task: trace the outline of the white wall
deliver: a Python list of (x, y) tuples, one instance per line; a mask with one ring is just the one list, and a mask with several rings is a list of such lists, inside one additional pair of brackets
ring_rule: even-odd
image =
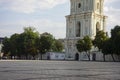
[(48, 52), (47, 54), (46, 52), (46, 59), (48, 59), (48, 56), (50, 60), (64, 60), (65, 58), (65, 53), (52, 52)]
[(65, 54), (61, 53), (50, 53), (50, 59), (53, 60), (64, 60), (65, 58)]

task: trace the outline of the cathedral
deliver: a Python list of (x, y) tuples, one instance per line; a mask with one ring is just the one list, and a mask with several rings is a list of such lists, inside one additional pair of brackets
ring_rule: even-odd
[(77, 40), (81, 39), (85, 36), (88, 36), (92, 38), (93, 40), (95, 36), (97, 31), (101, 30), (105, 31), (106, 21), (107, 16), (105, 16), (103, 12), (104, 0), (70, 0), (70, 6), (71, 4), (70, 11), (70, 15), (67, 15), (66, 18), (66, 34), (65, 43), (66, 59), (69, 60), (74, 60), (75, 58), (76, 53), (80, 53), (77, 51), (76, 44)]

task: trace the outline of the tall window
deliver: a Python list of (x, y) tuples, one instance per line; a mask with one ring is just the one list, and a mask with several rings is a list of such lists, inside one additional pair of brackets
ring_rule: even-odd
[(99, 30), (100, 32), (100, 23), (98, 21), (96, 24), (96, 34)]
[(80, 37), (81, 33), (81, 24), (82, 23), (78, 22), (76, 28), (76, 37)]
[(98, 2), (97, 4), (97, 9), (99, 9), (100, 8), (100, 4)]
[(81, 3), (79, 3), (78, 6), (78, 8), (81, 8)]
[(100, 8), (100, 3), (99, 4), (98, 2), (96, 7), (98, 11)]
[(89, 25), (88, 20), (85, 20), (85, 27), (84, 25), (85, 29), (85, 35), (86, 35), (90, 34), (88, 33), (89, 31), (88, 32), (89, 27), (88, 29), (89, 26), (88, 23)]

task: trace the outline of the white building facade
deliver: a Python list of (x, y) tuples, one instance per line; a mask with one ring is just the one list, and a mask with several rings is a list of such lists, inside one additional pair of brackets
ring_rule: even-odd
[(66, 59), (69, 60), (74, 60), (75, 58), (76, 53), (78, 53), (77, 49), (76, 48), (76, 44), (77, 40), (82, 39), (83, 37), (88, 35), (89, 36), (90, 36), (93, 40), (95, 36), (97, 31), (101, 30), (105, 31), (106, 19), (107, 18), (103, 13), (104, 0), (70, 0), (71, 6), (70, 11), (70, 15), (66, 16), (66, 36), (65, 43)]

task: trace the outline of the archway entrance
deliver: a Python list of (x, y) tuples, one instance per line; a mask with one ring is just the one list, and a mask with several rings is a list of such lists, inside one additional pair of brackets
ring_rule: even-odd
[(96, 55), (97, 54), (93, 53), (92, 58), (93, 61), (96, 61)]
[(79, 61), (79, 54), (77, 52), (75, 55), (75, 60), (78, 61)]

